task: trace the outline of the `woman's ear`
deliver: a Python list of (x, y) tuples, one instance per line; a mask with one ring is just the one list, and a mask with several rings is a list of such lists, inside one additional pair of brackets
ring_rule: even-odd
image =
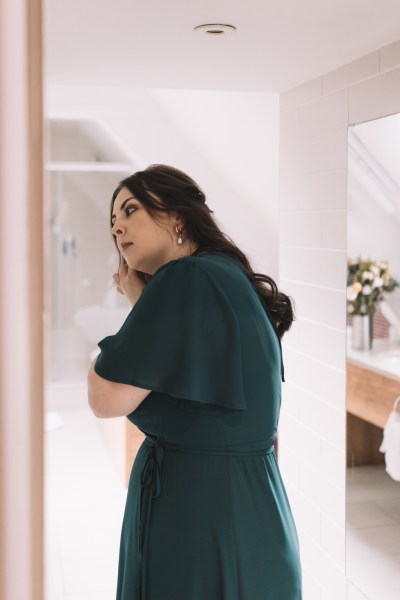
[(168, 214), (169, 218), (175, 232), (175, 227), (177, 226), (180, 228), (184, 228), (185, 224), (184, 220), (183, 219), (177, 212), (173, 211), (172, 212)]
[(174, 230), (177, 225), (181, 230), (181, 228), (184, 229), (185, 227), (185, 223), (183, 219), (181, 217), (177, 216), (175, 219), (174, 224)]

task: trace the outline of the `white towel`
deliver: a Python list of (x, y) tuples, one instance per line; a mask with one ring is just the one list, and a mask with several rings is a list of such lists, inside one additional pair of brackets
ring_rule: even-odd
[(395, 400), (393, 408), (385, 425), (383, 432), (383, 440), (379, 450), (385, 454), (386, 470), (389, 475), (396, 481), (400, 481), (400, 414), (397, 410), (397, 407), (400, 401), (400, 396)]

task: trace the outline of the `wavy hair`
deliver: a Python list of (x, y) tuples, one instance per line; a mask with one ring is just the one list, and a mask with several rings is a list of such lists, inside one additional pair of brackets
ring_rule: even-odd
[[(193, 179), (179, 169), (164, 164), (154, 164), (131, 175), (120, 181), (112, 196), (110, 211), (110, 227), (112, 227), (111, 217), (116, 197), (122, 188), (126, 187), (144, 206), (153, 219), (157, 221), (157, 213), (176, 211), (183, 220), (187, 237), (198, 246), (191, 256), (201, 255), (210, 252), (217, 252), (224, 253), (236, 259), (241, 265), (257, 292), (265, 308), (274, 322), (280, 338), (288, 331), (295, 319), (291, 298), (279, 290), (274, 280), (267, 275), (254, 272), (247, 258), (230, 237), (221, 231), (212, 215), (213, 211), (207, 206), (205, 194)], [(125, 263), (125, 259), (119, 254), (120, 264)], [(116, 236), (112, 234), (114, 243), (118, 250)]]

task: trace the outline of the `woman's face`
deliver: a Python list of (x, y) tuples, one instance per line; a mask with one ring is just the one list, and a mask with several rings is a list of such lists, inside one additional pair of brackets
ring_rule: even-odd
[[(161, 265), (175, 257), (177, 247), (175, 225), (182, 226), (181, 220), (177, 218), (175, 213), (157, 213), (158, 222), (154, 221), (141, 202), (135, 198), (128, 188), (123, 187), (115, 199), (112, 216), (112, 234), (116, 236), (116, 240), (120, 254), (122, 255), (129, 267), (152, 275)], [(122, 247), (125, 243), (130, 245)]]

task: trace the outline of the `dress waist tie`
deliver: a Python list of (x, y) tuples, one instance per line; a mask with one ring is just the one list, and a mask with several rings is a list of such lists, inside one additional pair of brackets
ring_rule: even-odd
[(152, 501), (161, 494), (161, 469), (165, 450), (201, 455), (215, 455), (244, 456), (265, 455), (274, 451), (274, 439), (264, 440), (221, 447), (201, 448), (167, 443), (154, 436), (147, 434), (143, 443), (147, 450), (147, 456), (140, 477), (140, 491), (138, 513), (139, 548), (138, 555), (138, 599), (146, 600), (146, 583), (147, 567), (146, 563), (147, 555), (146, 549), (149, 535), (150, 518)]

